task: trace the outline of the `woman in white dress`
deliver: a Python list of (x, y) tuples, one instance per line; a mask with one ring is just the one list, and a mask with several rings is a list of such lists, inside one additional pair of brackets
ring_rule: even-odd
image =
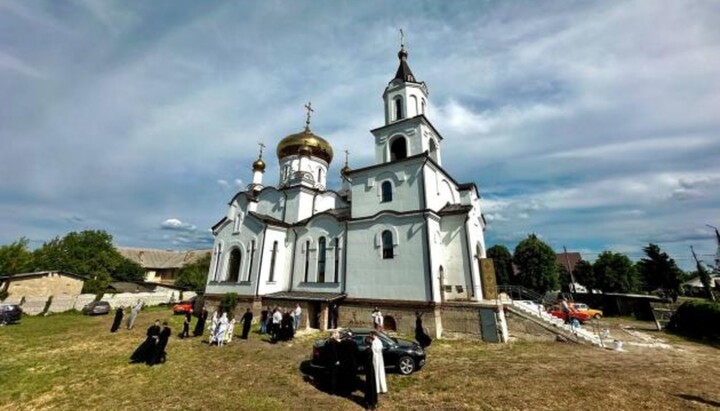
[(227, 313), (223, 313), (218, 323), (216, 332), (214, 337), (214, 341), (218, 343), (218, 347), (222, 347), (224, 340), (226, 331), (227, 331), (229, 323)]
[(210, 341), (212, 342), (214, 338), (218, 323), (219, 319), (218, 313), (216, 309), (213, 313), (210, 325), (209, 326)]
[(373, 354), (373, 362), (375, 374), (376, 387), (378, 393), (388, 393), (387, 386), (385, 368), (383, 354), (383, 346), (382, 342), (376, 333), (372, 332), (373, 340), (371, 347)]
[(233, 337), (235, 324), (236, 324), (236, 320), (233, 318), (229, 323), (226, 331), (224, 335), (224, 342), (227, 343), (231, 342)]

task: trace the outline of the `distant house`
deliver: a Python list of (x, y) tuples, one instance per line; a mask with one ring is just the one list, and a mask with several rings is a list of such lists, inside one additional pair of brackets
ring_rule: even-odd
[(7, 290), (10, 296), (25, 297), (44, 297), (62, 295), (76, 295), (81, 293), (86, 277), (77, 274), (61, 271), (43, 271), (17, 274), (10, 276), (0, 276), (0, 290), (7, 286)]
[(193, 263), (211, 254), (211, 250), (194, 250), (180, 251), (142, 248), (138, 248), (118, 247), (117, 250), (125, 257), (137, 263), (145, 269), (145, 281), (150, 283), (169, 284), (173, 284), (176, 278), (178, 270), (188, 264)]
[[(683, 289), (687, 292), (691, 294), (698, 294), (704, 292), (704, 287), (701, 280), (699, 276), (696, 276), (687, 281), (682, 284)], [(720, 274), (711, 274), (710, 277), (711, 281), (710, 282), (712, 287), (716, 289), (720, 289)]]
[(576, 265), (582, 258), (579, 252), (564, 252), (562, 253), (556, 253), (556, 263), (567, 269), (571, 274), (574, 270)]

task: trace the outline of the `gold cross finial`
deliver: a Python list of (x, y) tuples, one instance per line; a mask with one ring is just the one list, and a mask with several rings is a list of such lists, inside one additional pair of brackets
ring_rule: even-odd
[(266, 146), (265, 145), (263, 142), (259, 142), (258, 144), (260, 148), (259, 151), (259, 158), (262, 158), (263, 151)]
[(314, 111), (311, 106), (311, 102), (308, 102), (304, 107), (306, 108), (307, 112), (306, 122), (306, 126), (305, 129), (309, 131), (310, 128), (309, 128), (311, 116), (311, 113), (314, 112)]
[(349, 152), (348, 150), (344, 150), (345, 156), (345, 166), (348, 166), (349, 160)]

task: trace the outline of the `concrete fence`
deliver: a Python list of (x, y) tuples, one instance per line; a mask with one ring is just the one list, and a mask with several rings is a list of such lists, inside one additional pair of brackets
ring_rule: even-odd
[[(109, 303), (112, 309), (122, 306), (125, 307), (133, 305), (139, 300), (146, 306), (155, 306), (179, 301), (178, 292), (164, 292), (125, 293), (111, 294), (104, 294), (101, 300)], [(47, 311), (49, 313), (60, 313), (75, 309), (79, 311), (86, 305), (95, 300), (96, 296), (93, 294), (81, 294), (77, 295), (61, 295), (53, 296)], [(22, 297), (12, 296), (3, 301), (4, 304), (20, 304), (24, 314), (33, 316), (43, 313), (50, 297)], [(183, 296), (186, 299), (192, 298), (196, 294), (191, 292), (185, 292)]]

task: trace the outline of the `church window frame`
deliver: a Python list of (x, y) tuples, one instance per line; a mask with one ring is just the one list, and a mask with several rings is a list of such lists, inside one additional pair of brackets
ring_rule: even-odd
[(304, 272), (304, 282), (308, 283), (309, 279), (309, 273), (310, 263), (309, 259), (310, 247), (310, 242), (308, 239), (305, 243), (305, 251)]
[(272, 282), (271, 283), (275, 281), (274, 275), (275, 275), (276, 258), (278, 251), (278, 241), (274, 241), (273, 243), (273, 247), (271, 253), (271, 257), (270, 270), (268, 282)]
[(382, 255), (382, 259), (394, 259), (395, 255), (394, 250), (395, 245), (393, 240), (394, 236), (392, 231), (386, 229), (381, 232)]
[(340, 252), (340, 240), (337, 236), (334, 240), (334, 273), (333, 271), (334, 279), (333, 283), (338, 283), (339, 281), (339, 274)]
[(317, 278), (316, 282), (321, 283), (325, 283), (326, 273), (327, 241), (325, 237), (321, 236), (318, 241), (318, 247), (317, 270)]
[(425, 115), (426, 111), (426, 102), (424, 98), (422, 98), (421, 101), (421, 114)]
[(396, 96), (393, 100), (393, 112), (395, 120), (396, 121), (404, 119), (403, 100), (402, 96)]
[(417, 96), (413, 95), (411, 95), (412, 105), (413, 106), (415, 110), (415, 111), (416, 116), (419, 112), (418, 100)]
[(222, 259), (221, 259), (223, 251), (223, 243), (219, 242), (215, 249), (215, 253), (214, 258), (215, 260), (213, 280), (216, 282), (220, 280), (221, 270), (221, 263)]
[(242, 223), (244, 216), (244, 212), (240, 211), (236, 213), (234, 222), (233, 227), (233, 233), (236, 234), (240, 232)]
[(254, 258), (256, 250), (256, 244), (255, 240), (251, 240), (249, 247), (249, 261), (245, 279), (246, 283), (251, 281), (252, 269), (254, 261)]
[(395, 161), (404, 159), (409, 156), (408, 141), (405, 137), (401, 135), (397, 135), (390, 140), (388, 144), (389, 156), (389, 161)]
[(321, 167), (319, 167), (317, 172), (318, 176), (317, 178), (317, 182), (320, 183), (322, 182), (323, 170)]
[(394, 189), (392, 182), (388, 180), (382, 182), (380, 188), (381, 186), (381, 202), (383, 203), (392, 202), (393, 198), (393, 187)]
[(242, 251), (237, 247), (232, 247), (228, 255), (227, 266), (225, 278), (225, 282), (238, 282), (240, 277), (240, 272), (242, 265)]

